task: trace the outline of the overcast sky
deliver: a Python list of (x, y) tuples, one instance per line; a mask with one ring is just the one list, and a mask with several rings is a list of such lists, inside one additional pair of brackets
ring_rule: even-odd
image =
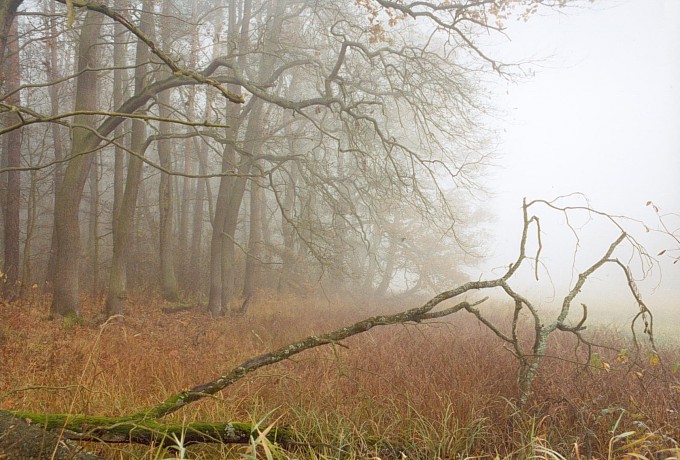
[[(509, 61), (532, 59), (537, 63), (527, 66), (536, 72), (534, 77), (520, 83), (500, 84), (496, 98), (505, 115), (498, 122), (501, 132), (498, 158), (489, 183), (493, 193), (491, 207), (497, 217), (493, 230), (495, 239), (488, 252), (493, 256), (482, 268), (486, 274), (494, 266), (505, 265), (516, 256), (517, 241), (521, 227), (520, 205), (523, 196), (548, 199), (575, 192), (585, 193), (593, 207), (616, 214), (623, 214), (653, 223), (653, 212), (644, 204), (650, 199), (666, 212), (680, 212), (680, 0), (600, 0), (586, 8), (570, 8), (563, 12), (547, 13), (532, 17), (528, 23), (511, 21), (507, 24), (510, 40), (498, 46), (497, 54)], [(652, 281), (645, 284), (649, 298), (680, 311), (680, 263), (675, 265), (662, 261), (663, 279), (656, 273)], [(544, 244), (559, 244), (563, 249), (570, 247), (569, 236), (546, 227)], [(651, 241), (652, 250), (657, 251), (660, 241)], [(558, 241), (549, 241), (552, 234)]]

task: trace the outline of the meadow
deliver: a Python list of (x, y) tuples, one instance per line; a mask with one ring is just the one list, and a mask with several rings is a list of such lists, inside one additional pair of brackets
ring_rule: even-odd
[[(586, 350), (576, 344), (571, 334), (555, 334), (527, 405), (518, 407), (517, 362), (500, 341), (474, 318), (462, 311), (446, 320), (426, 324), (379, 327), (335, 345), (324, 345), (248, 375), (216, 396), (193, 403), (167, 418), (179, 424), (191, 421), (238, 421), (255, 423), (264, 434), (273, 426), (295, 432), (297, 442), (279, 446), (256, 434), (248, 445), (201, 444), (168, 446), (86, 443), (86, 449), (108, 459), (222, 458), (335, 459), (383, 459), (544, 458), (549, 459), (680, 458), (680, 344), (666, 337), (660, 344), (660, 360), (643, 342), (638, 350), (631, 344), (623, 327), (590, 326), (587, 336), (603, 345), (586, 365)], [(212, 317), (201, 307), (171, 314), (162, 313), (163, 302), (153, 298), (130, 297), (128, 314), (99, 324), (96, 320), (102, 301), (83, 297), (84, 321), (48, 318), (49, 298), (37, 296), (0, 307), (0, 409), (38, 412), (122, 416), (159, 403), (170, 394), (213, 379), (247, 359), (309, 335), (326, 332), (391, 308), (360, 307), (333, 301), (261, 296), (245, 317)]]

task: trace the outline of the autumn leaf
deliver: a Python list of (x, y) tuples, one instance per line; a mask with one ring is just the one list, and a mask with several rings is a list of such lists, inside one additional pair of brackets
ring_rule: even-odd
[(621, 364), (625, 364), (628, 362), (629, 358), (628, 354), (628, 350), (624, 349), (620, 351), (616, 357), (616, 362)]
[(654, 353), (650, 358), (650, 362), (649, 360), (651, 366), (658, 366), (660, 363), (660, 358), (658, 354)]

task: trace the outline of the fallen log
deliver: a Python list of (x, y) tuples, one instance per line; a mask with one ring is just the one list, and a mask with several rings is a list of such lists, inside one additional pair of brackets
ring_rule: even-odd
[(0, 458), (18, 460), (103, 460), (103, 459), (86, 451), (81, 447), (70, 442), (58, 432), (45, 431), (43, 425), (30, 423), (19, 417), (10, 414), (5, 411), (0, 411)]
[[(0, 416), (13, 417), (19, 421), (27, 420), (42, 433), (42, 429), (61, 432), (63, 438), (76, 441), (89, 441), (111, 443), (131, 443), (147, 445), (166, 446), (175, 445), (180, 438), (184, 446), (197, 443), (247, 444), (252, 436), (259, 437), (258, 427), (254, 424), (234, 422), (216, 422), (162, 423), (149, 419), (144, 419), (133, 417), (107, 417), (64, 414), (43, 414), (12, 411), (0, 411)], [(293, 440), (293, 435), (284, 429), (272, 427), (267, 434), (269, 441), (286, 444)]]

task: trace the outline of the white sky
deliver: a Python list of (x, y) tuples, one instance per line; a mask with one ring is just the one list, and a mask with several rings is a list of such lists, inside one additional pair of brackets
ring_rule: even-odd
[[(496, 101), (505, 113), (505, 120), (499, 122), (501, 133), (500, 157), (488, 183), (494, 194), (490, 206), (498, 218), (492, 227), (496, 242), (488, 248), (492, 256), (483, 269), (487, 276), (492, 267), (505, 266), (516, 257), (521, 221), (520, 208), (522, 197), (548, 199), (574, 192), (583, 192), (595, 208), (617, 214), (623, 214), (654, 223), (654, 215), (645, 204), (650, 199), (666, 212), (680, 212), (680, 0), (598, 0), (591, 6), (552, 13), (544, 11), (527, 22), (509, 21), (507, 31), (511, 41), (498, 46), (494, 51), (506, 61), (531, 60), (541, 61), (528, 65), (537, 74), (526, 82), (501, 84)], [(673, 265), (662, 261), (663, 279), (657, 274), (641, 288), (648, 299), (680, 311), (680, 263)], [(543, 244), (570, 247), (569, 236), (546, 227)], [(656, 254), (663, 243), (657, 240), (649, 242)], [(607, 246), (594, 250), (599, 255)], [(561, 274), (552, 272), (553, 279)]]

